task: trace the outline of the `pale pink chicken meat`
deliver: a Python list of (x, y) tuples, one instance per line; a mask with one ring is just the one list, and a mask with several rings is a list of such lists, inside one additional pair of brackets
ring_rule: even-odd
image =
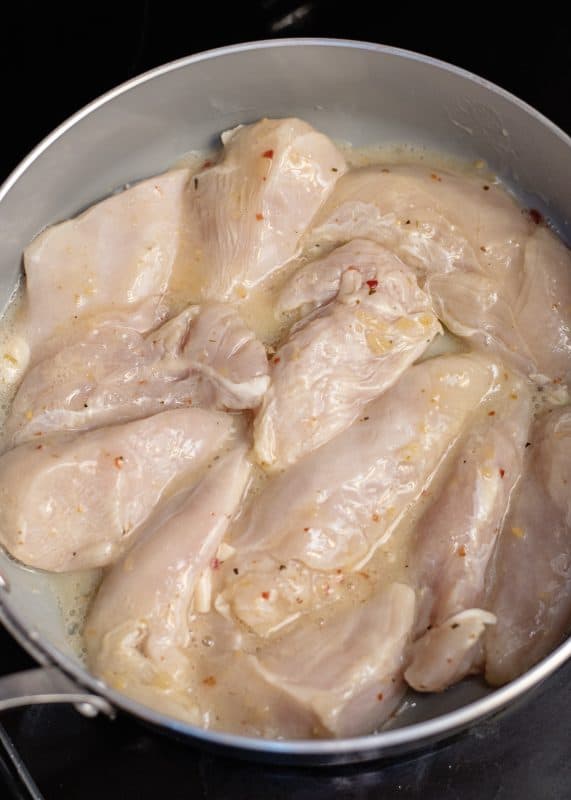
[(414, 590), (404, 584), (393, 583), (356, 608), (342, 611), (321, 626), (305, 619), (288, 632), (277, 643), (266, 646), (253, 662), (258, 673), (277, 690), (288, 695), (295, 704), (312, 712), (318, 724), (327, 734), (342, 737), (356, 736), (371, 733), (383, 723), (400, 702), (404, 693), (403, 671), (407, 647), (414, 622), (415, 600)]
[(22, 445), (0, 458), (0, 542), (13, 556), (29, 566), (57, 572), (95, 568), (111, 563), (133, 543), (142, 525), (165, 493), (179, 481), (189, 481), (213, 459), (234, 434), (236, 426), (230, 416), (199, 409), (178, 409), (122, 425), (108, 427), (82, 434), (61, 434)]
[(409, 369), (395, 386), (365, 408), (363, 415), (348, 429), (282, 473), (270, 479), (263, 491), (255, 497), (232, 532), (232, 544), (244, 553), (264, 551), (281, 560), (296, 559), (315, 569), (353, 568), (367, 560), (378, 546), (387, 539), (399, 520), (430, 482), (445, 455), (495, 383), (497, 369), (492, 361), (471, 356), (452, 356), (432, 359)]
[(384, 245), (408, 263), (427, 274), (439, 274), (458, 271), (480, 271), (505, 274), (522, 264), (523, 243), (534, 227), (515, 202), (502, 188), (477, 177), (462, 176), (417, 165), (392, 165), (389, 169), (376, 166), (353, 170), (339, 180), (333, 193), (316, 218), (306, 239), (306, 245), (340, 244), (359, 238), (370, 239)]
[(114, 686), (118, 683), (135, 684), (140, 682), (163, 687), (188, 684), (190, 664), (186, 650), (190, 637), (188, 618), (198, 577), (213, 559), (247, 487), (251, 469), (244, 446), (240, 445), (218, 462), (194, 488), (180, 493), (154, 517), (150, 519), (132, 548), (104, 578), (87, 617), (85, 629), (90, 667)]
[(471, 608), (449, 617), (446, 621), (429, 630), (411, 646), (409, 660), (404, 676), (409, 686), (420, 692), (437, 692), (445, 689), (469, 675), (481, 671), (484, 661), (481, 640), (488, 627), (496, 624), (496, 617), (490, 612), (477, 608)]
[(76, 218), (50, 227), (37, 236), (25, 251), (26, 298), (23, 328), (32, 352), (32, 363), (55, 352), (60, 346), (85, 331), (84, 322), (89, 316), (122, 322), (141, 332), (148, 331), (164, 319), (166, 308), (163, 303), (189, 223), (185, 189), (190, 173), (181, 168), (144, 181), (93, 206)]
[(301, 120), (293, 119), (265, 119), (251, 125), (240, 126), (221, 135), (224, 148), (220, 162), (203, 170), (190, 182), (188, 190), (192, 213), (197, 218), (203, 261), (208, 267), (201, 276), (201, 293), (216, 300), (231, 297), (236, 289), (243, 292), (254, 286), (298, 253), (300, 240), (317, 211), (330, 194), (337, 180), (347, 170), (344, 158), (329, 139)]
[(86, 430), (147, 416), (172, 408), (189, 405), (236, 410), (259, 406), (269, 383), (266, 350), (230, 305), (212, 303), (202, 307), (190, 307), (155, 331), (143, 336), (132, 329), (104, 324), (92, 330), (89, 336), (65, 348), (28, 371), (15, 397), (6, 425), (6, 438), (10, 444), (18, 444), (42, 434), (67, 430)]
[(454, 275), (448, 274), (430, 277), (427, 288), (433, 299), (437, 313), (455, 333), (468, 338), (481, 349), (501, 352), (506, 361), (541, 384), (552, 381), (556, 384), (568, 384), (571, 378), (571, 251), (544, 226), (536, 226), (523, 245), (522, 264), (503, 275), (468, 273)]
[(416, 689), (422, 691), (439, 691), (482, 666), (481, 654), (478, 649), (478, 641), (486, 626), (494, 623), (495, 618), (483, 609), (486, 603), (485, 581), (488, 567), (509, 506), (511, 496), (522, 475), (525, 451), (532, 411), (530, 393), (525, 381), (506, 372), (483, 420), (468, 432), (449, 468), (445, 483), (417, 524), (411, 545), (411, 577), (416, 582), (419, 598), (419, 614), (416, 626), (417, 640), (412, 649), (412, 660), (406, 674), (407, 681)]
[(526, 474), (520, 485), (502, 533), (492, 575), (488, 608), (497, 616), (497, 623), (486, 635), (486, 679), (493, 684), (503, 684), (517, 677), (543, 658), (563, 639), (571, 624), (571, 493), (571, 411), (564, 407), (546, 413), (531, 431)]
[[(352, 171), (340, 179), (332, 195), (318, 215), (306, 239), (308, 249), (315, 244), (339, 244), (358, 238), (367, 238), (384, 245), (426, 278), (425, 288), (432, 298), (439, 316), (452, 332), (468, 339), (478, 348), (500, 353), (509, 364), (541, 380), (570, 380), (571, 353), (571, 253), (553, 234), (523, 213), (506, 191), (482, 178), (455, 175), (418, 166), (401, 165), (387, 169), (372, 167)], [(535, 322), (542, 319), (541, 336)]]
[(324, 444), (355, 421), (367, 403), (380, 395), (397, 381), (403, 372), (421, 355), (442, 328), (433, 313), (429, 297), (419, 287), (414, 273), (397, 258), (377, 245), (370, 245), (377, 249), (375, 278), (367, 280), (348, 256), (345, 270), (339, 277), (339, 290), (334, 300), (296, 325), (284, 345), (278, 349), (271, 365), (271, 386), (256, 417), (254, 427), (255, 452), (260, 463), (272, 470), (282, 469)]
[(355, 268), (361, 275), (364, 283), (376, 279), (379, 269), (390, 271), (399, 263), (398, 258), (387, 249), (373, 241), (365, 239), (354, 239), (345, 244), (335, 248), (326, 255), (309, 261), (294, 272), (280, 292), (276, 304), (276, 312), (285, 313), (301, 309), (308, 311), (325, 304), (333, 299), (338, 292), (342, 274), (348, 269)]
[[(196, 169), (178, 168), (140, 183), (39, 234), (25, 251), (26, 293), (12, 348), (5, 348), (13, 385), (23, 377), (5, 424), (0, 461), (0, 546), (25, 566), (59, 572), (107, 567), (84, 624), (89, 668), (118, 691), (191, 724), (274, 738), (361, 736), (377, 730), (400, 704), (407, 688), (436, 693), (477, 672), (496, 685), (516, 678), (552, 650), (571, 628), (571, 409), (554, 406), (568, 401), (571, 378), (571, 253), (534, 212), (524, 212), (495, 179), (410, 164), (349, 168), (331, 139), (300, 119), (263, 119), (222, 133), (222, 151)], [(425, 353), (443, 327), (463, 340), (444, 335)], [(471, 352), (434, 357), (441, 349)]]

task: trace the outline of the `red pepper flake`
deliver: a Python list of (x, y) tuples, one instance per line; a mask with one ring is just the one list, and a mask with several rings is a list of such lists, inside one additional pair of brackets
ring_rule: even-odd
[(489, 412), (488, 411), (488, 416), (493, 416), (495, 415), (495, 411), (493, 410)]
[(114, 460), (114, 464), (117, 469), (122, 469), (124, 461), (124, 458), (121, 456), (116, 456)]
[(213, 165), (213, 161), (211, 160), (207, 160), (203, 163), (202, 168), (205, 169), (210, 167)]
[(218, 570), (220, 567), (222, 563), (218, 558), (215, 557), (211, 559), (210, 565), (212, 570)]
[(270, 596), (270, 594), (268, 591), (264, 591), (261, 593), (261, 597), (265, 600), (269, 600)]
[(273, 363), (275, 364), (279, 364), (281, 360), (282, 359), (278, 356), (277, 356), (273, 358)]
[(542, 224), (544, 222), (544, 218), (542, 214), (536, 208), (532, 208), (528, 210), (528, 214), (532, 222), (538, 225)]
[(500, 477), (503, 478), (504, 478), (505, 474), (505, 470), (502, 468), (500, 468), (499, 471)]
[(262, 157), (269, 159), (272, 159), (274, 155), (274, 150), (272, 149), (267, 149), (262, 155)]
[(262, 213), (256, 213), (256, 220), (261, 221), (265, 218), (264, 217)]
[(366, 283), (370, 290), (375, 290), (378, 286), (378, 280), (374, 279), (371, 279), (366, 281)]
[(436, 181), (441, 182), (442, 178), (437, 175), (438, 174), (432, 173), (431, 176), (432, 179)]
[(203, 679), (202, 683), (207, 686), (211, 686), (209, 687), (215, 686), (217, 682), (215, 677), (211, 675)]
[(308, 527), (304, 527), (304, 532), (309, 532), (310, 528)]
[(466, 555), (466, 549), (464, 545), (461, 545), (458, 549), (458, 555), (461, 557), (465, 557)]
[(38, 450), (42, 450), (43, 448), (43, 444), (40, 444), (36, 446), (37, 451)]
[(383, 693), (381, 692), (377, 694), (377, 699), (380, 701), (382, 701), (384, 697)]

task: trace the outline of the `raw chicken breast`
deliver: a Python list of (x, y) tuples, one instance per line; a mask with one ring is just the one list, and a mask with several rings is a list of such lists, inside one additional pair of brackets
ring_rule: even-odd
[(243, 551), (265, 551), (282, 560), (296, 559), (315, 569), (327, 570), (360, 565), (368, 559), (377, 546), (388, 538), (401, 517), (427, 486), (448, 450), (469, 421), (470, 417), (496, 382), (497, 368), (492, 361), (470, 356), (453, 356), (432, 359), (409, 369), (395, 386), (379, 399), (367, 406), (362, 417), (351, 427), (283, 473), (271, 478), (262, 493), (255, 497), (234, 531), (232, 544)]
[(472, 673), (479, 672), (483, 665), (483, 656), (480, 640), (488, 626), (496, 624), (496, 617), (489, 612), (476, 608), (472, 608), (452, 616), (445, 622), (431, 629), (411, 646), (410, 661), (404, 675), (409, 686), (420, 692), (434, 692), (443, 690)]
[(372, 733), (393, 711), (405, 693), (402, 675), (406, 649), (414, 621), (415, 596), (413, 590), (404, 584), (394, 583), (377, 593), (366, 603), (356, 608), (341, 612), (321, 625), (304, 619), (275, 644), (267, 646), (254, 660), (256, 668), (266, 681), (289, 696), (297, 704), (310, 710), (326, 733), (342, 738)]
[(507, 510), (512, 492), (522, 475), (524, 455), (532, 413), (530, 392), (524, 380), (504, 372), (500, 389), (494, 397), (484, 419), (467, 434), (460, 447), (441, 490), (416, 526), (416, 535), (412, 545), (413, 555), (411, 566), (424, 596), (424, 622), (436, 625), (454, 614), (483, 602), (485, 573)]
[(275, 309), (282, 314), (302, 308), (306, 311), (325, 304), (334, 298), (338, 292), (342, 274), (348, 269), (357, 269), (361, 275), (364, 283), (377, 279), (377, 271), (388, 272), (400, 264), (400, 269), (406, 269), (390, 251), (374, 242), (366, 239), (355, 239), (342, 246), (337, 247), (323, 257), (310, 261), (298, 269), (286, 283), (279, 295)]
[(306, 247), (319, 243), (339, 244), (357, 238), (367, 238), (384, 245), (426, 277), (425, 288), (432, 298), (437, 314), (453, 333), (469, 339), (478, 348), (500, 353), (506, 362), (540, 380), (571, 380), (571, 253), (552, 233), (532, 221), (502, 188), (476, 178), (431, 171), (423, 167), (402, 165), (384, 169), (374, 167), (351, 171), (339, 181), (332, 196), (318, 215), (306, 240)]
[(185, 191), (190, 171), (183, 169), (166, 173), (142, 182), (95, 205), (76, 218), (50, 227), (34, 239), (24, 253), (27, 296), (24, 326), (32, 351), (33, 362), (57, 350), (62, 341), (69, 342), (75, 328), (83, 333), (82, 320), (94, 316), (123, 321), (138, 331), (148, 331), (160, 322), (166, 309), (161, 307), (186, 229), (188, 209)]
[(335, 300), (293, 328), (292, 334), (273, 359), (271, 369), (272, 384), (265, 396), (254, 426), (255, 452), (261, 464), (273, 470), (282, 469), (328, 441), (355, 422), (365, 405), (394, 384), (405, 370), (421, 355), (442, 327), (432, 312), (430, 299), (418, 286), (414, 273), (399, 260), (375, 244), (379, 252), (375, 278), (365, 282), (359, 268), (351, 267), (341, 274), (339, 291)]
[(506, 361), (539, 382), (569, 383), (571, 377), (571, 251), (545, 227), (537, 227), (525, 243), (522, 266), (503, 277), (472, 273), (454, 275), (448, 274), (431, 277), (427, 284), (438, 314), (456, 334), (469, 338), (478, 348), (501, 352)]
[(556, 382), (570, 383), (571, 379), (571, 251), (547, 228), (539, 226), (526, 243), (523, 276), (518, 282), (514, 275), (515, 288), (510, 287), (510, 296), (514, 298), (515, 315), (518, 327), (525, 338), (532, 355), (532, 362), (537, 372), (544, 374)]
[(230, 453), (211, 470), (194, 489), (179, 493), (156, 518), (151, 519), (130, 551), (116, 564), (103, 581), (87, 618), (85, 630), (90, 667), (113, 685), (143, 681), (164, 689), (177, 684), (188, 684), (189, 660), (183, 649), (189, 644), (188, 618), (197, 578), (214, 557), (246, 488), (250, 474), (250, 464), (246, 457), (245, 447), (241, 446)]
[(198, 409), (180, 409), (165, 412), (146, 419), (82, 434), (62, 434), (20, 446), (0, 458), (0, 541), (13, 556), (29, 566), (58, 572), (93, 568), (109, 564), (124, 552), (138, 534), (140, 527), (175, 480), (189, 480), (193, 472), (204, 468), (230, 439), (236, 427), (229, 416)]
[(222, 304), (211, 304), (203, 307), (190, 307), (158, 329), (144, 337), (132, 329), (105, 324), (93, 330), (88, 337), (59, 351), (54, 357), (41, 362), (27, 373), (16, 395), (7, 422), (7, 439), (13, 444), (19, 444), (39, 434), (67, 430), (86, 430), (151, 415), (178, 406), (196, 405), (224, 409), (244, 409), (258, 406), (269, 383), (267, 359), (265, 349), (232, 308)]
[[(418, 523), (412, 545), (412, 573), (419, 589), (419, 616), (416, 629), (421, 638), (413, 646), (413, 663), (407, 672), (407, 679), (415, 689), (422, 691), (442, 690), (460, 678), (481, 666), (481, 657), (476, 648), (475, 632), (483, 633), (485, 625), (495, 622), (494, 616), (478, 610), (485, 605), (485, 577), (509, 504), (511, 495), (522, 474), (525, 448), (532, 413), (530, 392), (522, 379), (506, 374), (483, 421), (466, 435), (440, 492)], [(465, 612), (471, 620), (470, 632), (464, 621), (460, 632), (455, 623)], [(474, 663), (465, 651), (466, 646), (476, 658)], [(462, 653), (453, 651), (457, 645)]]
[(299, 561), (293, 560), (281, 562), (268, 553), (255, 552), (249, 556), (238, 553), (225, 564), (226, 582), (224, 589), (216, 598), (215, 605), (218, 611), (229, 620), (237, 619), (258, 635), (265, 638), (273, 636), (304, 614), (329, 606), (350, 594), (353, 600), (357, 597), (366, 598), (370, 593), (370, 583), (366, 574), (351, 573), (349, 582), (344, 571), (323, 572), (311, 569)]
[(505, 683), (520, 675), (544, 657), (563, 639), (571, 624), (571, 494), (571, 411), (568, 407), (549, 411), (531, 433), (527, 469), (502, 532), (494, 570), (489, 607), (498, 619), (496, 626), (488, 632), (486, 639), (486, 679), (493, 684)]
[(456, 175), (415, 165), (399, 165), (388, 168), (372, 167), (353, 170), (339, 180), (334, 192), (316, 218), (306, 241), (307, 245), (329, 243), (338, 244), (358, 238), (370, 239), (386, 246), (406, 262), (427, 274), (440, 274), (459, 270), (482, 271), (501, 276), (521, 267), (524, 242), (534, 226), (512, 199), (503, 189), (478, 178)]
[(346, 168), (343, 157), (328, 138), (303, 121), (296, 119), (264, 119), (252, 125), (240, 126), (222, 135), (224, 149), (221, 162), (198, 174), (189, 185), (192, 211), (198, 218), (204, 262), (208, 266), (202, 273), (202, 294), (220, 300), (229, 297), (236, 288), (242, 292), (255, 285), (298, 253), (300, 238)]

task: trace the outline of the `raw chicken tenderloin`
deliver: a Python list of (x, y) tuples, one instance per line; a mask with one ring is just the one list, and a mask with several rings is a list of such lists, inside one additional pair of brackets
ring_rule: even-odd
[(501, 187), (478, 178), (455, 175), (418, 166), (402, 165), (387, 169), (372, 167), (352, 171), (340, 179), (331, 197), (317, 216), (304, 244), (310, 252), (315, 244), (338, 244), (358, 238), (367, 238), (384, 245), (426, 277), (425, 288), (432, 297), (437, 314), (453, 333), (469, 339), (478, 348), (500, 353), (507, 363), (540, 380), (570, 380), (571, 324), (571, 254), (547, 228), (536, 225)]
[(141, 332), (154, 328), (164, 317), (162, 298), (167, 289), (186, 230), (188, 210), (185, 189), (190, 174), (187, 169), (180, 169), (146, 180), (95, 205), (76, 218), (50, 227), (35, 238), (23, 254), (26, 277), (26, 300), (24, 326), (34, 362), (57, 350), (60, 345), (74, 338), (76, 329), (82, 336), (85, 330), (83, 323), (88, 316), (122, 321)]
[(90, 666), (96, 673), (115, 686), (143, 681), (163, 688), (184, 683), (190, 663), (183, 651), (189, 640), (188, 617), (198, 576), (214, 557), (248, 484), (251, 468), (244, 446), (239, 446), (211, 469), (196, 487), (175, 497), (156, 519), (151, 519), (132, 548), (104, 578), (86, 620), (85, 632)]
[(413, 271), (381, 247), (374, 244), (378, 251), (375, 277), (366, 281), (357, 266), (348, 267), (340, 277), (340, 287), (335, 299), (293, 328), (292, 333), (284, 345), (278, 349), (271, 366), (271, 384), (254, 424), (255, 453), (260, 463), (271, 470), (283, 469), (327, 442), (354, 422), (367, 404), (395, 383), (402, 374), (424, 351), (442, 327), (432, 312), (430, 299), (419, 287)]
[(497, 616), (497, 623), (486, 635), (486, 679), (493, 684), (503, 684), (519, 676), (544, 657), (563, 639), (571, 624), (571, 494), (571, 411), (568, 407), (549, 411), (531, 431), (526, 473), (520, 485), (502, 533), (495, 562), (488, 608)]
[(403, 670), (406, 652), (414, 621), (415, 592), (405, 584), (393, 583), (356, 608), (341, 612), (320, 626), (315, 621), (303, 620), (277, 642), (263, 648), (261, 654), (252, 658), (256, 669), (268, 683), (286, 694), (298, 705), (310, 710), (327, 734), (342, 737), (363, 735), (374, 731), (398, 705), (404, 693)]
[(338, 292), (342, 274), (348, 269), (353, 268), (359, 271), (364, 282), (377, 279), (377, 272), (392, 269), (397, 265), (402, 269), (407, 269), (392, 252), (373, 241), (365, 239), (354, 239), (344, 245), (335, 248), (325, 256), (308, 262), (302, 266), (287, 280), (278, 297), (275, 308), (278, 313), (286, 313), (302, 309), (305, 313), (334, 299)]
[(230, 306), (212, 303), (203, 307), (193, 306), (145, 337), (132, 329), (106, 325), (94, 329), (88, 337), (59, 351), (53, 358), (45, 359), (27, 373), (15, 397), (6, 425), (6, 436), (9, 443), (20, 444), (40, 434), (68, 430), (87, 430), (110, 424), (125, 422), (180, 406), (194, 405), (224, 409), (244, 409), (258, 406), (269, 384), (268, 367), (265, 349)]
[(439, 691), (482, 667), (480, 637), (486, 626), (495, 622), (494, 616), (485, 611), (485, 577), (514, 489), (521, 477), (532, 409), (529, 389), (523, 379), (504, 373), (500, 388), (482, 422), (468, 433), (451, 465), (449, 477), (429, 508), (418, 522), (412, 545), (412, 571), (419, 593), (419, 615), (416, 627), (418, 641), (413, 645), (410, 664), (405, 675), (410, 685), (420, 691)]
[(327, 570), (362, 565), (377, 547), (388, 538), (399, 520), (427, 486), (448, 450), (463, 430), (473, 413), (497, 382), (498, 366), (487, 359), (469, 356), (451, 356), (432, 359), (409, 369), (397, 384), (380, 398), (367, 406), (362, 417), (348, 429), (283, 473), (271, 478), (262, 493), (256, 496), (238, 523), (233, 535), (233, 543), (241, 552), (264, 551), (281, 560), (296, 559), (315, 569)]
[(199, 173), (188, 185), (192, 213), (198, 219), (203, 259), (208, 268), (202, 270), (202, 295), (222, 300), (232, 295), (235, 289), (242, 293), (262, 280), (298, 253), (300, 240), (317, 211), (330, 194), (337, 180), (346, 170), (345, 160), (331, 141), (308, 124), (298, 119), (264, 119), (252, 125), (240, 126), (221, 135), (224, 148), (221, 161)]
[(175, 480), (189, 480), (196, 471), (205, 468), (235, 432), (235, 423), (228, 415), (197, 409), (179, 409), (162, 413), (146, 419), (81, 434), (59, 434), (34, 443), (23, 444), (0, 458), (0, 541), (13, 556), (29, 566), (57, 572), (86, 569), (107, 565), (120, 556), (132, 543), (140, 531), (140, 527)]
[(569, 384), (571, 378), (571, 251), (550, 231), (540, 225), (525, 242), (522, 265), (503, 276), (471, 273), (438, 275), (429, 278), (426, 287), (433, 299), (437, 313), (456, 334), (470, 339), (479, 349), (501, 352), (505, 360), (541, 384), (552, 381), (556, 384)]

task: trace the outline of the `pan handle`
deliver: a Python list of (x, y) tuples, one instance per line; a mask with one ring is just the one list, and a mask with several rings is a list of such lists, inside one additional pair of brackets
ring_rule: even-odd
[(28, 670), (5, 676), (0, 678), (0, 712), (13, 708), (29, 705), (51, 703), (73, 703), (78, 711), (86, 717), (95, 717), (98, 713), (102, 713), (111, 718), (115, 717), (115, 710), (105, 699), (82, 690), (62, 673), (58, 668), (51, 666)]

